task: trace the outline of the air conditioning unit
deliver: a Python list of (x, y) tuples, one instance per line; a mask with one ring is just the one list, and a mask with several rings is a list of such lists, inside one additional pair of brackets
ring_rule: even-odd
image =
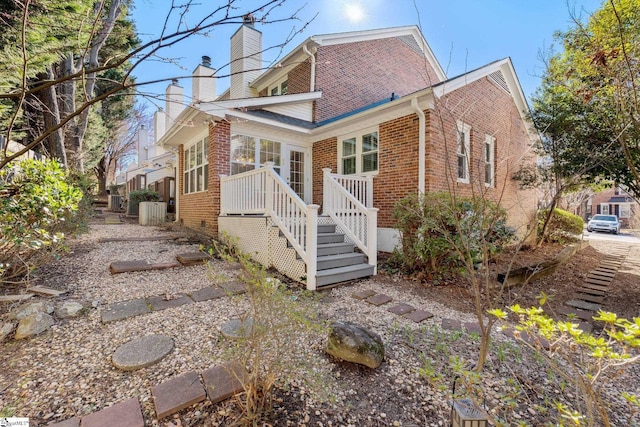
[(167, 210), (167, 204), (164, 202), (139, 202), (139, 225), (158, 225), (164, 223), (165, 221)]

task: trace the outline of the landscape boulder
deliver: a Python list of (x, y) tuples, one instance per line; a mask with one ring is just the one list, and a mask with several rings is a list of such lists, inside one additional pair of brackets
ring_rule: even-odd
[(379, 335), (351, 322), (345, 321), (336, 321), (332, 323), (326, 350), (330, 355), (343, 360), (364, 365), (371, 368), (377, 368), (383, 361), (385, 352), (384, 345)]
[(39, 313), (31, 314), (21, 319), (18, 326), (15, 336), (16, 340), (27, 338), (45, 331), (49, 329), (54, 323), (54, 319), (48, 314), (40, 312)]
[(22, 305), (10, 314), (10, 317), (17, 320), (21, 320), (28, 316), (33, 314), (40, 313), (50, 314), (54, 312), (54, 307), (51, 303), (44, 301), (40, 301), (38, 302), (33, 302)]
[(57, 306), (55, 310), (55, 314), (57, 317), (62, 319), (67, 318), (71, 318), (79, 316), (82, 312), (85, 306), (76, 301), (65, 301)]
[(16, 324), (14, 323), (2, 323), (2, 325), (0, 328), (0, 342), (4, 341), (11, 333), (15, 328)]

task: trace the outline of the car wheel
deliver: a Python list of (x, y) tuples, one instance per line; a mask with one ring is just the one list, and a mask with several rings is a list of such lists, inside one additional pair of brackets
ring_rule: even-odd
[(592, 232), (592, 229), (588, 228), (587, 229), (588, 232)]

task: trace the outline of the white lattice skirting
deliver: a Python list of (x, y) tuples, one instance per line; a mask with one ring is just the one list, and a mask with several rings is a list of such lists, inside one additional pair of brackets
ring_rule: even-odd
[(225, 234), (232, 238), (236, 238), (239, 250), (250, 255), (252, 259), (267, 267), (273, 267), (289, 278), (302, 283), (306, 283), (306, 267), (303, 261), (297, 258), (295, 250), (287, 245), (287, 239), (281, 236), (279, 230), (268, 217), (260, 216), (220, 216), (218, 220), (220, 237)]

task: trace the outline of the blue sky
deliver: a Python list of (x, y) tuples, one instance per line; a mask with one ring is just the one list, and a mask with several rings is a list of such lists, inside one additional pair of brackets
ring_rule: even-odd
[[(255, 24), (263, 34), (263, 48), (280, 44), (294, 28), (298, 31), (305, 22), (316, 16), (302, 34), (298, 34), (284, 49), (283, 56), (311, 35), (409, 25), (419, 25), (428, 43), (450, 78), (501, 58), (511, 57), (525, 94), (528, 98), (539, 85), (543, 67), (539, 53), (553, 45), (553, 32), (571, 27), (571, 11), (585, 18), (602, 4), (602, 0), (351, 0), (289, 0), (275, 11), (274, 17), (284, 17), (303, 7), (298, 14), (301, 20), (265, 25)], [(213, 68), (219, 69), (229, 61), (229, 38), (239, 26), (233, 24), (215, 27), (207, 36), (191, 37), (170, 49), (158, 52), (165, 60), (150, 61), (141, 65), (134, 73), (140, 82), (189, 75), (198, 64), (202, 55), (211, 56)], [(144, 42), (159, 35), (171, 4), (171, 0), (134, 0), (133, 18)], [(187, 22), (193, 23), (214, 6), (227, 0), (202, 0), (187, 14)], [(250, 10), (267, 0), (236, 0), (239, 14)], [(143, 87), (145, 92), (162, 94), (168, 83), (164, 82)], [(264, 54), (265, 65), (276, 59), (279, 50), (275, 49)], [(228, 81), (221, 79), (217, 84), (218, 94), (228, 87)], [(190, 94), (190, 81), (181, 79), (186, 94)]]

